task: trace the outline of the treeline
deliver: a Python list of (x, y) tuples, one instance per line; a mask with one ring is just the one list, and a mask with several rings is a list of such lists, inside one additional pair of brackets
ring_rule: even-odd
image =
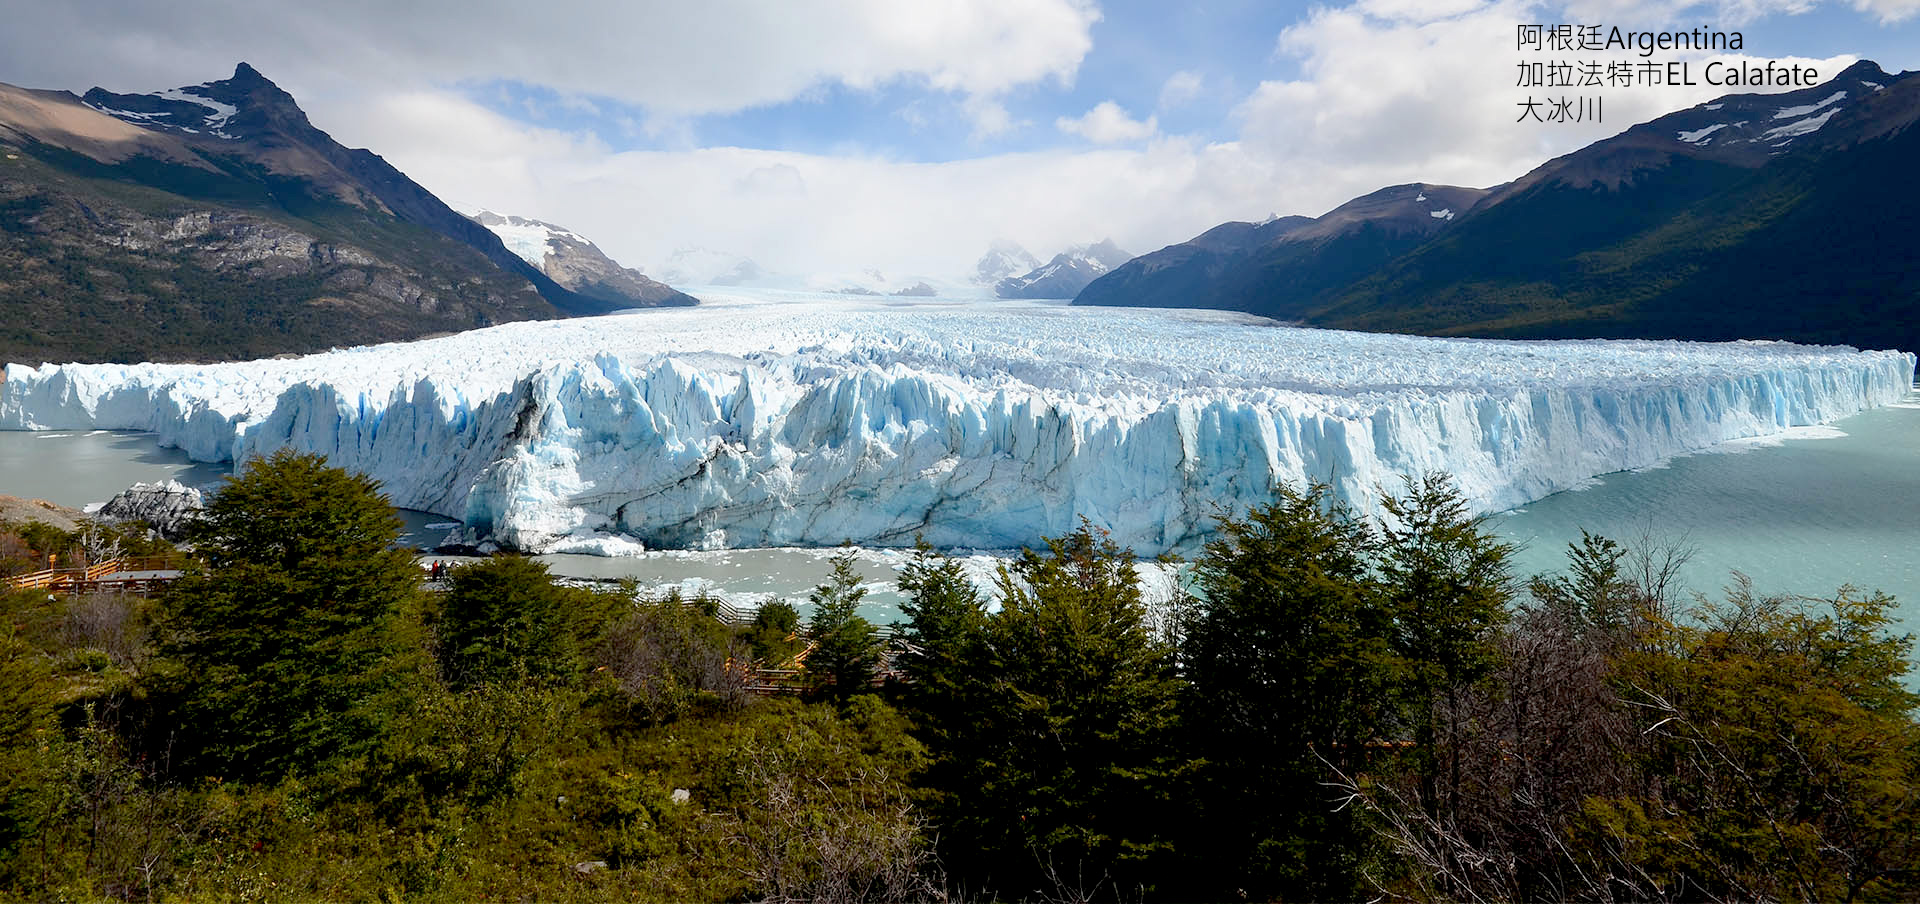
[[(750, 626), (728, 627), (702, 602), (558, 586), (536, 562), (504, 556), (460, 568), (430, 593), (410, 555), (390, 548), (400, 525), (371, 482), (285, 453), (253, 464), (213, 500), (192, 538), (202, 563), (157, 601), (8, 595), (0, 651), (0, 893), (32, 900), (1121, 900), (1902, 900), (1920, 896), (1920, 740), (1906, 683), (1911, 643), (1889, 632), (1890, 599), (1847, 591), (1815, 603), (1764, 597), (1738, 581), (1722, 601), (1679, 611), (1672, 552), (1593, 537), (1570, 549), (1567, 571), (1522, 582), (1445, 479), (1410, 481), (1375, 525), (1313, 488), (1280, 490), (1272, 504), (1224, 522), (1173, 605), (1147, 605), (1132, 555), (1088, 526), (1008, 563), (990, 602), (956, 564), (924, 548), (900, 574), (908, 619), (891, 641), (855, 613), (864, 593), (846, 555), (813, 595), (810, 618), (771, 603)], [(765, 696), (765, 667), (795, 670), (805, 696)]]

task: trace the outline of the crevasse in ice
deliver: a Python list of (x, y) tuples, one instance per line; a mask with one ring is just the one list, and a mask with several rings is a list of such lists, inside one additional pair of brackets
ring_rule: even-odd
[(1220, 514), (1267, 500), (1276, 482), (1322, 481), (1366, 512), (1407, 473), (1448, 471), (1480, 510), (1507, 508), (1609, 473), (1718, 443), (1836, 419), (1905, 396), (1914, 376), (1912, 354), (1758, 342), (1715, 344), (1627, 341), (1493, 342), (1318, 331), (1217, 312), (1082, 308), (1030, 303), (904, 304), (826, 299), (770, 304), (709, 297), (707, 305), (556, 322), (514, 324), (432, 340), (341, 350), (302, 358), (213, 365), (8, 365), (0, 392), (0, 429), (148, 429), (202, 461), (240, 460), (289, 445), (378, 478), (398, 505), (461, 516), (475, 537), (530, 551), (620, 549), (622, 536), (671, 547), (911, 543), (916, 533), (943, 547), (1007, 548), (1066, 532), (1084, 516), (1142, 554), (1192, 545)]

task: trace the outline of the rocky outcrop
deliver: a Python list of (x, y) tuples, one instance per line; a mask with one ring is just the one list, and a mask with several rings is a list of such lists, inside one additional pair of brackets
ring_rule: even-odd
[(115, 496), (93, 513), (98, 520), (115, 524), (144, 523), (168, 540), (178, 541), (184, 538), (188, 525), (197, 517), (205, 505), (201, 491), (172, 480), (158, 483), (138, 482)]
[(84, 512), (43, 500), (0, 494), (0, 525), (39, 522), (61, 531), (70, 532), (78, 529), (87, 517)]

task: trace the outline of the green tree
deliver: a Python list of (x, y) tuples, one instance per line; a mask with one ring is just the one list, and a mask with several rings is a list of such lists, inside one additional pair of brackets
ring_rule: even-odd
[[(1498, 662), (1497, 629), (1504, 621), (1513, 595), (1509, 573), (1510, 545), (1498, 541), (1484, 529), (1484, 519), (1472, 516), (1450, 477), (1431, 473), (1419, 479), (1408, 479), (1403, 493), (1382, 499), (1388, 518), (1381, 532), (1380, 576), (1393, 616), (1392, 648), (1402, 662), (1397, 679), (1413, 741), (1412, 759), (1422, 779), (1422, 793), (1431, 812), (1439, 812), (1441, 794), (1456, 797), (1461, 778), (1458, 755), (1441, 756), (1441, 732), (1455, 733), (1461, 718), (1461, 691), (1490, 672)], [(1451, 755), (1458, 746), (1444, 745)]]
[(1610, 888), (1633, 897), (1727, 900), (1914, 900), (1920, 888), (1920, 727), (1912, 717), (1920, 700), (1904, 682), (1911, 665), (1912, 637), (1890, 633), (1894, 601), (1883, 594), (1861, 595), (1846, 587), (1832, 600), (1803, 603), (1755, 594), (1743, 578), (1730, 590), (1727, 604), (1702, 609), (1685, 623), (1653, 624), (1642, 641), (1617, 655), (1611, 680), (1635, 721), (1624, 755), (1635, 773), (1634, 793), (1588, 799), (1585, 819), (1576, 825), (1575, 848), (1588, 854), (1587, 871), (1609, 877)]
[(772, 600), (762, 605), (756, 612), (747, 632), (752, 654), (756, 661), (768, 667), (784, 667), (801, 649), (799, 613), (792, 604), (782, 600)]
[(439, 622), (442, 670), (450, 684), (457, 688), (522, 679), (545, 685), (567, 684), (578, 678), (583, 669), (585, 645), (596, 636), (610, 615), (610, 602), (600, 594), (555, 584), (545, 564), (519, 556), (497, 556), (453, 569)]
[(159, 681), (178, 692), (178, 721), (193, 764), (206, 773), (234, 777), (272, 778), (362, 751), (384, 731), (397, 703), (394, 692), (419, 663), (407, 654), (418, 647), (405, 615), (417, 606), (421, 576), (409, 553), (393, 548), (402, 522), (372, 479), (327, 466), (322, 456), (284, 451), (252, 461), (211, 500), (191, 536), (203, 563), (176, 584), (162, 605), (161, 649), (171, 666)]
[(57, 738), (54, 680), (45, 656), (15, 636), (11, 616), (0, 627), (0, 889), (11, 884), (21, 846), (40, 831), (56, 806), (47, 747)]
[(1582, 530), (1580, 542), (1568, 544), (1569, 572), (1561, 574), (1536, 576), (1528, 582), (1528, 590), (1538, 604), (1552, 610), (1582, 631), (1617, 632), (1628, 626), (1628, 614), (1634, 606), (1632, 589), (1621, 576), (1621, 564), (1626, 552), (1614, 540)]
[(1372, 837), (1326, 784), (1336, 770), (1351, 775), (1378, 758), (1372, 742), (1387, 737), (1396, 725), (1395, 693), (1402, 666), (1393, 648), (1395, 611), (1372, 577), (1377, 537), (1351, 510), (1335, 502), (1324, 485), (1280, 488), (1275, 501), (1238, 519), (1226, 518), (1194, 569), (1195, 597), (1181, 619), (1181, 663), (1190, 685), (1183, 710), (1190, 753), (1201, 761), (1188, 852), (1198, 863), (1190, 872), (1202, 883), (1190, 893), (1218, 898), (1243, 890), (1255, 898), (1347, 899), (1361, 895), (1361, 871)]
[(880, 660), (881, 648), (874, 627), (855, 611), (866, 593), (853, 566), (853, 551), (848, 547), (833, 559), (833, 570), (828, 581), (816, 587), (809, 598), (813, 607), (807, 633), (814, 647), (806, 654), (805, 672), (814, 695), (841, 701), (869, 689)]
[(902, 650), (895, 661), (906, 681), (902, 694), (926, 730), (938, 734), (947, 732), (953, 719), (960, 716), (953, 706), (981, 677), (970, 673), (978, 647), (983, 641), (988, 619), (980, 593), (959, 562), (939, 555), (921, 539), (914, 556), (901, 573), (898, 584), (906, 599), (900, 607), (908, 617), (902, 633)]
[[(1049, 541), (1046, 554), (1028, 550), (1000, 575), (1001, 609), (987, 621), (979, 643), (962, 644), (947, 701), (925, 704), (951, 713), (936, 772), (944, 861), (968, 883), (985, 884), (1008, 896), (1091, 894), (1098, 885), (1136, 895), (1153, 884), (1168, 851), (1172, 793), (1180, 765), (1172, 749), (1179, 687), (1171, 649), (1149, 628), (1131, 553), (1085, 522), (1074, 534)], [(966, 631), (965, 593), (950, 587), (954, 631)]]

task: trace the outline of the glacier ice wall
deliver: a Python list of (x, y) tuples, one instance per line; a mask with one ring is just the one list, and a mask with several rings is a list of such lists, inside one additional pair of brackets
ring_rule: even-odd
[(514, 324), (433, 340), (343, 350), (296, 359), (213, 365), (8, 365), (0, 392), (0, 429), (147, 429), (201, 461), (239, 461), (283, 447), (315, 452), (377, 478), (398, 505), (460, 516), (477, 537), (530, 551), (605, 548), (610, 534), (676, 547), (910, 543), (917, 532), (945, 547), (1010, 548), (1069, 531), (1085, 516), (1143, 554), (1188, 545), (1205, 535), (1217, 513), (1267, 501), (1275, 482), (1321, 481), (1368, 512), (1402, 474), (1448, 471), (1480, 510), (1508, 508), (1607, 474), (1722, 442), (1826, 422), (1904, 397), (1914, 379), (1913, 355), (1777, 343), (1501, 342), (1326, 332), (1218, 312), (1072, 308), (1041, 304), (913, 305), (824, 299), (771, 305), (713, 298), (696, 310), (645, 310), (586, 320)]

